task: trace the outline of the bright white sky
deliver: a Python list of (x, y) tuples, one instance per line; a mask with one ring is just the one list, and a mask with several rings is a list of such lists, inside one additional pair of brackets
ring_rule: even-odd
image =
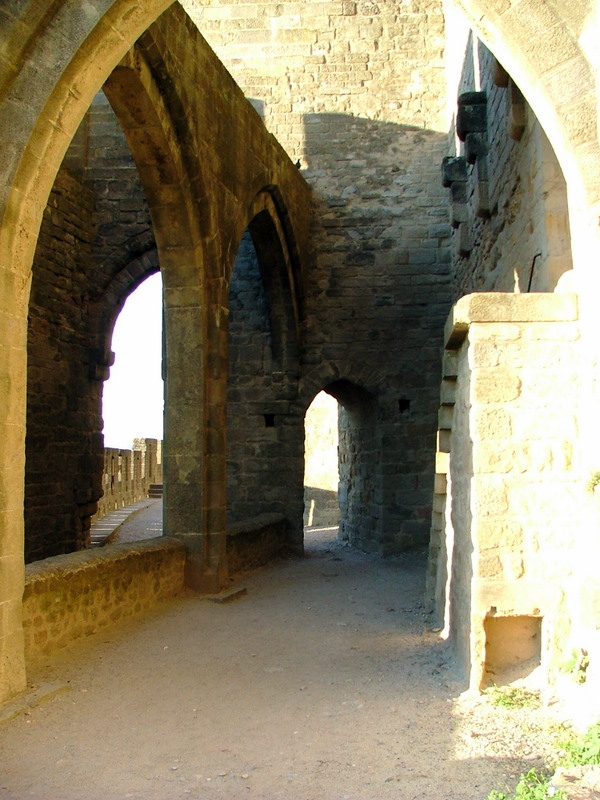
[(109, 380), (105, 382), (103, 396), (104, 446), (130, 450), (134, 437), (141, 437), (163, 439), (163, 382), (161, 378), (162, 338), (162, 315), (161, 306), (162, 286), (161, 275), (157, 273), (146, 280), (129, 297), (115, 324), (111, 348), (115, 354), (115, 364), (111, 367)]

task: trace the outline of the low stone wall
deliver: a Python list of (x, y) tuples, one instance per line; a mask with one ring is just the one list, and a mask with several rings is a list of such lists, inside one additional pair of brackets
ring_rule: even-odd
[(77, 552), (45, 559), (27, 566), (23, 602), (23, 617), (26, 663), (31, 664), (43, 656), (80, 638), (88, 636), (115, 623), (150, 609), (159, 601), (176, 595), (184, 590), (185, 547), (177, 539), (163, 537), (132, 544), (116, 545), (98, 550)]
[(334, 527), (339, 525), (340, 519), (340, 508), (338, 500), (338, 492), (306, 485), (304, 487), (304, 527)]
[(280, 514), (265, 514), (231, 525), (227, 532), (227, 555), (228, 567), (230, 575), (264, 565), (283, 552), (288, 544), (288, 528), (286, 518)]
[[(135, 616), (150, 609), (159, 601), (175, 596), (184, 590), (185, 546), (178, 540), (167, 536), (134, 543), (119, 544), (104, 548), (77, 552), (50, 558), (27, 565), (23, 601), (23, 620), (26, 664), (31, 664), (78, 639), (91, 635), (122, 620)], [(230, 575), (264, 565), (284, 551), (288, 543), (286, 518), (279, 514), (265, 514), (232, 526), (227, 533), (227, 553)]]

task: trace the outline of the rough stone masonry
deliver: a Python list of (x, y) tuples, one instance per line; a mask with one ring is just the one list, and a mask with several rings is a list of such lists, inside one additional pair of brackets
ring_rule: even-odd
[[(314, 396), (324, 388), (340, 402), (340, 530), (350, 543), (387, 555), (431, 541), (437, 599), (456, 598), (443, 619), (474, 683), (490, 658), (483, 634), (496, 637), (504, 624), (488, 620), (528, 616), (542, 639), (538, 659), (551, 680), (560, 654), (571, 647), (590, 652), (590, 676), (597, 667), (597, 593), (583, 557), (557, 575), (547, 566), (555, 557), (555, 541), (535, 534), (539, 510), (511, 473), (539, 470), (545, 493), (562, 498), (568, 553), (581, 553), (581, 532), (593, 531), (598, 519), (585, 488), (597, 468), (598, 323), (595, 275), (600, 197), (595, 4), (527, 0), (510, 6), (479, 0), (443, 4), (429, 0), (266, 3), (94, 0), (82, 11), (77, 0), (60, 0), (49, 10), (36, 3), (3, 7), (0, 65), (0, 127), (5, 145), (0, 184), (0, 384), (1, 398), (0, 521), (2, 697), (19, 690), (25, 682), (22, 622), (23, 558), (64, 557), (86, 543), (86, 530), (101, 493), (101, 386), (111, 367), (111, 327), (125, 298), (148, 273), (162, 270), (166, 331), (165, 529), (186, 545), (185, 580), (199, 591), (215, 591), (228, 580), (226, 530), (249, 515), (284, 515), (288, 548), (302, 552), (303, 417)], [(444, 337), (444, 321), (467, 292), (486, 297), (492, 291), (511, 297), (535, 293), (576, 296), (571, 340), (551, 304), (545, 324), (569, 345), (568, 365), (547, 356), (557, 338), (542, 336), (516, 300), (488, 304), (497, 335), (472, 344), (482, 320), (461, 318), (455, 334)], [(487, 393), (518, 391), (497, 401), (514, 421), (505, 450), (484, 443), (470, 416)], [(524, 449), (520, 407), (528, 400), (546, 420), (561, 418), (564, 383), (571, 387), (576, 423), (565, 431), (561, 462), (552, 426), (531, 426), (536, 439)], [(516, 598), (533, 573), (543, 583), (551, 575), (565, 601), (555, 605), (532, 589), (527, 603), (482, 602), (490, 580)], [(453, 373), (443, 347), (462, 341), (461, 371)], [(545, 366), (543, 380), (524, 392), (532, 360)], [(479, 521), (498, 524), (482, 548)], [(482, 453), (491, 451), (490, 473), (480, 474)], [(504, 535), (503, 515), (523, 532)], [(522, 348), (506, 335), (515, 325)], [(450, 157), (456, 171), (440, 173)]]

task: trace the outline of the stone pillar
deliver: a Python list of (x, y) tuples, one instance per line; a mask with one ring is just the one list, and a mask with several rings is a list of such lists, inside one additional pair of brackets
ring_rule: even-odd
[(206, 369), (205, 374), (206, 440), (205, 444), (206, 460), (204, 479), (204, 503), (206, 518), (204, 535), (203, 586), (209, 591), (217, 591), (225, 585), (228, 575), (226, 551), (226, 505), (227, 459), (226, 430), (228, 359), (228, 333), (227, 284), (223, 278), (214, 278), (208, 282), (207, 301), (209, 305), (208, 330), (206, 336)]
[[(22, 506), (17, 504), (23, 499), (18, 493), (16, 497), (7, 498), (5, 508), (0, 519), (0, 615), (2, 619), (2, 626), (0, 630), (0, 703), (6, 700), (25, 689), (26, 682), (24, 656), (24, 644), (22, 622), (22, 597), (24, 585), (24, 571), (22, 545), (23, 537), (22, 527), (23, 523)], [(12, 522), (9, 515), (13, 515)]]
[(577, 569), (572, 554), (582, 526), (577, 525), (583, 490), (578, 459), (578, 387), (581, 381), (579, 333), (576, 297), (572, 295), (475, 294), (462, 298), (455, 307), (446, 327), (446, 358), (438, 439), (438, 460), (430, 571), (438, 576), (434, 592), (439, 610), (445, 605), (445, 623), (472, 688), (477, 689), (487, 680), (497, 681), (491, 652), (498, 644), (515, 658), (503, 667), (517, 666), (521, 657), (514, 642), (521, 634), (533, 641), (537, 636), (538, 659), (547, 678), (556, 673), (568, 635), (572, 602), (569, 594)]
[(22, 620), (22, 599), (24, 584), (23, 544), (24, 536), (23, 504), (24, 500), (23, 482), (24, 474), (26, 386), (27, 292), (21, 289), (18, 274), (0, 266), (0, 275), (5, 291), (0, 298), (0, 328), (4, 331), (0, 347), (0, 402), (3, 412), (0, 422), (0, 525), (0, 703), (23, 690), (26, 685)]
[(164, 534), (179, 538), (185, 543), (188, 553), (186, 568), (186, 581), (194, 588), (202, 590), (202, 567), (204, 518), (202, 504), (202, 475), (204, 467), (204, 401), (203, 342), (198, 333), (201, 311), (198, 303), (175, 305), (170, 300), (170, 292), (165, 290), (166, 365), (165, 397), (164, 514)]
[(187, 547), (186, 584), (197, 591), (212, 593), (219, 591), (226, 582), (227, 574), (225, 539), (225, 454), (226, 334), (222, 305), (219, 300), (219, 287), (209, 280), (200, 303), (200, 288), (165, 289), (166, 377), (164, 483), (164, 530), (167, 535), (180, 538)]

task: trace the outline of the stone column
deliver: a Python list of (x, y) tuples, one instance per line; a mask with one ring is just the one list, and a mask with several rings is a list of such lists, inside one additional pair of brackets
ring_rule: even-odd
[(164, 534), (182, 539), (187, 546), (189, 573), (185, 576), (192, 587), (201, 589), (202, 532), (204, 527), (202, 509), (202, 485), (204, 430), (203, 342), (199, 334), (200, 304), (191, 297), (178, 297), (185, 294), (183, 290), (176, 290), (178, 296), (166, 289), (165, 294), (166, 362), (165, 400), (164, 509)]
[(205, 407), (206, 418), (205, 443), (206, 461), (204, 479), (204, 504), (206, 519), (206, 526), (203, 532), (203, 550), (202, 579), (204, 588), (208, 591), (217, 591), (224, 586), (228, 576), (226, 549), (226, 505), (227, 459), (226, 429), (227, 389), (228, 368), (227, 363), (228, 334), (227, 285), (223, 278), (213, 278), (207, 282), (209, 310), (206, 337)]
[(5, 289), (0, 298), (0, 328), (3, 332), (0, 348), (0, 405), (3, 411), (0, 421), (0, 525), (0, 703), (23, 690), (26, 685), (21, 603), (24, 585), (23, 541), (24, 537), (23, 501), (26, 388), (26, 365), (27, 293), (22, 290), (18, 274), (0, 265), (0, 278)]

